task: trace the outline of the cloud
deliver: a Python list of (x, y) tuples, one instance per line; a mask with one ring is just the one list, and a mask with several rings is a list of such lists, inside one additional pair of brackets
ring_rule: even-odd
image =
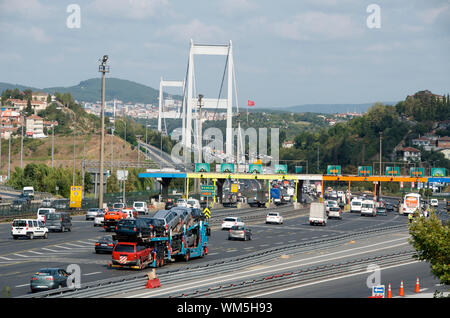
[(350, 16), (339, 14), (331, 14), (315, 11), (310, 11), (308, 12), (298, 14), (291, 18), (287, 18), (285, 22), (276, 22), (272, 24), (272, 32), (278, 36), (287, 39), (299, 41), (326, 40), (340, 39), (354, 37), (362, 34), (362, 26), (357, 26), (351, 18)]
[(43, 5), (37, 0), (0, 0), (0, 15), (9, 15), (30, 17), (34, 17), (45, 14), (49, 9)]
[(442, 6), (437, 8), (426, 9), (419, 14), (423, 22), (430, 24), (434, 23), (435, 20), (443, 13), (449, 13), (450, 11), (450, 4), (446, 4)]
[(168, 0), (96, 0), (88, 7), (99, 13), (110, 17), (134, 19), (140, 20), (151, 17), (160, 16), (167, 11), (168, 4)]
[(172, 25), (164, 29), (156, 31), (156, 35), (159, 37), (165, 37), (186, 42), (192, 39), (196, 42), (200, 41), (209, 42), (222, 42), (226, 40), (226, 34), (220, 27), (213, 25), (209, 25), (205, 24), (197, 19), (194, 19), (188, 23), (182, 24)]
[(223, 0), (219, 2), (219, 8), (220, 12), (228, 16), (234, 16), (238, 14), (246, 14), (248, 11), (255, 10), (257, 7), (256, 3), (252, 1), (248, 0)]

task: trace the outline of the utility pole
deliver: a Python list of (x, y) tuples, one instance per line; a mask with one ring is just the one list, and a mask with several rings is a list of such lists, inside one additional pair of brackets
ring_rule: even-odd
[(319, 165), (319, 153), (320, 145), (319, 143), (317, 150), (317, 172), (318, 174), (320, 170)]
[(76, 156), (76, 140), (75, 136), (76, 130), (75, 132), (75, 127), (74, 125), (73, 134), (73, 179), (72, 186), (75, 186), (75, 174)]
[(54, 129), (54, 124), (52, 124), (52, 153), (51, 166), (53, 169), (54, 165), (54, 131), (55, 127)]
[(202, 163), (202, 104), (201, 104), (203, 96), (202, 94), (199, 94), (198, 99), (199, 114), (198, 125), (198, 134), (197, 139), (199, 155), (199, 163)]
[(105, 113), (104, 115), (105, 103), (105, 73), (109, 72), (109, 67), (105, 65), (109, 57), (105, 54), (102, 59), (102, 63), (99, 67), (99, 70), (102, 74), (102, 92), (101, 115), (101, 131), (100, 154), (100, 165), (99, 174), (100, 178), (99, 191), (99, 208), (103, 208), (103, 184), (104, 174), (103, 176), (104, 168), (104, 135), (105, 125), (104, 121)]
[(10, 180), (11, 164), (11, 134), (8, 139), (9, 140), (8, 157), (8, 180)]
[(21, 132), (21, 146), (20, 163), (20, 167), (22, 170), (23, 166), (23, 133), (24, 119), (25, 121), (24, 116), (22, 111), (21, 115), (22, 115)]
[(381, 131), (379, 132), (380, 138), (380, 152), (379, 159), (380, 157), (379, 169), (380, 169), (379, 173), (380, 177), (382, 173), (382, 133)]

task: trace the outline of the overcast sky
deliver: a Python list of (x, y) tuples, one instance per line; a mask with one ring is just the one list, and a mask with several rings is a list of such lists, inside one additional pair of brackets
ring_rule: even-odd
[[(36, 87), (71, 86), (89, 78), (98, 77), (98, 59), (105, 54), (109, 54), (111, 71), (108, 76), (132, 80), (158, 89), (160, 79), (183, 80), (186, 73), (190, 39), (203, 44), (225, 44), (231, 40), (233, 45), (239, 103), (246, 106), (248, 99), (255, 101), (257, 107), (276, 107), (315, 103), (358, 103), (401, 100), (419, 90), (428, 89), (435, 93), (446, 94), (450, 92), (450, 0), (397, 0), (362, 1), (358, 0), (157, 0), (95, 0), (91, 1), (63, 0), (0, 0), (0, 82), (14, 83)], [(217, 98), (226, 59), (222, 57), (199, 56), (195, 59), (197, 92), (212, 98)], [(69, 28), (67, 24), (69, 4), (78, 4), (80, 9), (80, 28)], [(367, 10), (370, 4), (377, 4), (380, 10), (380, 28), (370, 28), (367, 21), (374, 23), (375, 11)]]

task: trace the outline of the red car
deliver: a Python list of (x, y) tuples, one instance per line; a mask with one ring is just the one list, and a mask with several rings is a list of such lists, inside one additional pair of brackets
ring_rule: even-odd
[(132, 242), (118, 242), (115, 246), (112, 253), (112, 261), (113, 265), (124, 266), (135, 266), (141, 269), (147, 265), (152, 261), (152, 249)]

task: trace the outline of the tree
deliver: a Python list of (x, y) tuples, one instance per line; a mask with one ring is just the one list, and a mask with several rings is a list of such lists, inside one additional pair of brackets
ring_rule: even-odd
[(31, 103), (31, 99), (28, 99), (27, 102), (27, 107), (25, 109), (25, 115), (28, 116), (32, 115), (34, 113)]
[(432, 274), (438, 278), (440, 282), (447, 285), (450, 284), (450, 227), (447, 221), (442, 222), (433, 212), (429, 218), (420, 217), (416, 215), (416, 221), (411, 224), (409, 230), (411, 237), (409, 241), (417, 251), (415, 258), (429, 262), (431, 265)]

